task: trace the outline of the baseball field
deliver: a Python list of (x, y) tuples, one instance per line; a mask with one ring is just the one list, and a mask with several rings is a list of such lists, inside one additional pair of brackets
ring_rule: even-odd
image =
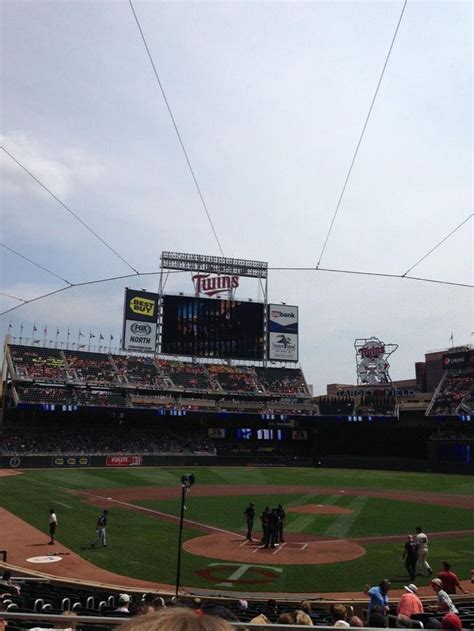
[[(98, 581), (111, 582), (112, 573), (119, 575), (113, 583), (120, 584), (120, 576), (137, 581), (137, 586), (154, 583), (175, 585), (181, 486), (181, 474), (193, 472), (197, 480), (187, 495), (183, 536), (181, 586), (223, 592), (325, 593), (361, 591), (365, 583), (375, 583), (388, 576), (396, 588), (407, 584), (408, 577), (401, 559), (405, 537), (420, 525), (429, 538), (429, 562), (437, 572), (442, 560), (449, 560), (460, 577), (467, 578), (474, 565), (474, 480), (472, 476), (351, 470), (295, 468), (136, 468), (120, 469), (72, 469), (26, 470), (0, 478), (0, 503), (3, 508), (0, 532), (0, 548), (7, 548), (12, 564), (59, 575), (73, 556), (88, 568), (96, 568)], [(250, 501), (255, 502), (257, 515), (267, 506), (271, 508), (282, 502), (286, 510), (285, 543), (272, 550), (260, 546), (261, 528), (256, 518), (253, 542), (246, 542), (244, 510)], [(108, 508), (107, 547), (92, 547), (98, 514)], [(49, 509), (54, 508), (59, 521), (56, 546), (47, 546)], [(42, 567), (28, 558), (56, 554), (62, 557), (62, 561)], [(417, 577), (418, 586), (428, 585), (428, 577)]]

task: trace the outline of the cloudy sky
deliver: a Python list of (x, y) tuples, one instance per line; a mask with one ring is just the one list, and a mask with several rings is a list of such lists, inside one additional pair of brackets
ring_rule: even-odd
[[(141, 2), (133, 2), (225, 255), (268, 261), (270, 266), (316, 266), (402, 7), (402, 2)], [(157, 271), (161, 250), (220, 254), (146, 54), (128, 1), (23, 2), (6, 0), (1, 4), (2, 77), (1, 82), (2, 144), (140, 273)], [(423, 2), (409, 1), (364, 139), (323, 258), (321, 267), (402, 274), (472, 212), (472, 7), (470, 2)], [(393, 378), (409, 378), (427, 350), (447, 347), (452, 332), (456, 343), (472, 343), (472, 289), (447, 285), (321, 272), (272, 272), (269, 279), (270, 300), (301, 306), (300, 358), (308, 380), (319, 394), (328, 382), (355, 382), (354, 338), (375, 336), (400, 345), (391, 359)], [(102, 244), (2, 151), (1, 241), (72, 283), (128, 274), (131, 269)], [(63, 341), (68, 326), (75, 341), (79, 330), (120, 338), (124, 286), (156, 290), (157, 275), (71, 289), (0, 317), (0, 331), (31, 337), (33, 325), (54, 339), (57, 326)], [(418, 277), (472, 284), (472, 219), (411, 273)], [(1, 292), (26, 300), (66, 284), (1, 247)], [(193, 292), (188, 275), (169, 280), (169, 291)], [(246, 284), (240, 297), (258, 297), (258, 286)], [(1, 312), (20, 303), (1, 295)]]

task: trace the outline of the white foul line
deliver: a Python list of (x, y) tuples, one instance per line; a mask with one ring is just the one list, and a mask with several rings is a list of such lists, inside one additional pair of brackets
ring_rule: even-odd
[(281, 543), (277, 549), (272, 553), (274, 555), (281, 551), (286, 544), (285, 542), (283, 543)]
[[(179, 517), (159, 511), (145, 507), (107, 497), (96, 495), (82, 491), (77, 492), (94, 498), (113, 502), (117, 504), (129, 507), (139, 511), (144, 511), (161, 516), (170, 518), (176, 521), (179, 521)], [(223, 529), (198, 522), (193, 520), (185, 519), (183, 523), (194, 525), (211, 530), (238, 537), (243, 539), (243, 535)]]

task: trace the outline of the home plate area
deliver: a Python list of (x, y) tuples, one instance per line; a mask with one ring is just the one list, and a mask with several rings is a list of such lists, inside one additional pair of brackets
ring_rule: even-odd
[(259, 540), (249, 542), (244, 537), (232, 533), (220, 532), (197, 537), (184, 542), (183, 548), (189, 553), (202, 557), (247, 563), (259, 563), (284, 565), (299, 564), (322, 564), (357, 559), (365, 554), (365, 549), (355, 542), (339, 539), (331, 539), (296, 533), (287, 533), (285, 542), (274, 548), (264, 548)]

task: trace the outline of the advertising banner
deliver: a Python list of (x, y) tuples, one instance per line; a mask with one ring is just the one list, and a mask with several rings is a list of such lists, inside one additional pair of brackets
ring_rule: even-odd
[(443, 368), (452, 370), (459, 369), (463, 369), (468, 367), (474, 365), (474, 351), (462, 351), (460, 352), (455, 352), (443, 355), (442, 360)]
[(129, 351), (152, 353), (156, 352), (157, 332), (158, 306), (158, 294), (142, 291), (134, 290), (126, 288), (125, 293), (123, 333), (122, 337), (123, 341), (123, 349)]
[(292, 306), (269, 304), (268, 309), (268, 359), (278, 361), (298, 362), (298, 306)]
[(111, 467), (123, 467), (138, 466), (142, 466), (143, 462), (143, 456), (139, 455), (118, 455), (116, 456), (107, 456), (106, 461), (106, 466)]

